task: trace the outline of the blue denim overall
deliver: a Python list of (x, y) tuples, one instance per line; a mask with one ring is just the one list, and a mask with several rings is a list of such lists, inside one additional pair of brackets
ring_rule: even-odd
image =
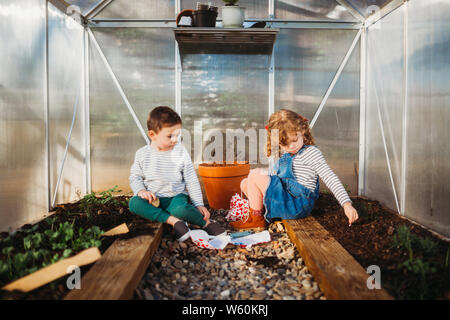
[(297, 219), (306, 217), (311, 212), (315, 202), (319, 195), (319, 178), (317, 178), (316, 188), (314, 192), (297, 182), (293, 173), (292, 166), (293, 158), (298, 154), (302, 153), (310, 145), (304, 145), (296, 154), (292, 155), (288, 152), (282, 155), (273, 168), (277, 174), (270, 176), (271, 180), (264, 197), (264, 204), (266, 208), (265, 219), (270, 222), (270, 219), (276, 218), (289, 219)]

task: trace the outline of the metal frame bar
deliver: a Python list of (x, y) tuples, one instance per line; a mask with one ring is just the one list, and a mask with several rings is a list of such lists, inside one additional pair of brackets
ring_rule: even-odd
[(406, 192), (406, 174), (407, 148), (408, 138), (407, 134), (408, 126), (407, 120), (408, 114), (408, 30), (409, 22), (408, 7), (408, 2), (405, 2), (403, 6), (404, 14), (404, 53), (403, 92), (403, 112), (402, 135), (402, 154), (401, 183), (401, 187), (400, 214), (405, 216)]
[(365, 185), (366, 181), (366, 165), (365, 161), (366, 155), (366, 150), (365, 146), (366, 142), (366, 101), (367, 71), (367, 29), (364, 27), (361, 34), (360, 45), (361, 50), (360, 57), (360, 116), (359, 139), (359, 160), (358, 183), (358, 195), (364, 195), (366, 187)]
[(352, 6), (345, 0), (335, 0), (336, 2), (342, 6), (353, 16), (359, 21), (362, 22), (364, 22), (365, 18), (361, 13)]
[(50, 177), (51, 173), (50, 160), (50, 153), (49, 130), (49, 72), (49, 38), (48, 25), (49, 27), (48, 18), (48, 12), (49, 8), (48, 5), (49, 1), (46, 1), (45, 10), (45, 57), (44, 62), (45, 74), (44, 97), (44, 110), (45, 132), (45, 149), (46, 175), (46, 180), (47, 186), (46, 190), (47, 204), (47, 209), (49, 213), (53, 209), (51, 205), (51, 192)]
[[(300, 21), (265, 19), (247, 19), (245, 23), (252, 22), (263, 21), (270, 23), (271, 27), (276, 28), (301, 29), (361, 29), (362, 24), (358, 22), (342, 22), (320, 21)], [(91, 28), (176, 28), (176, 23), (175, 19), (154, 19), (150, 20), (134, 19), (136, 20), (128, 19), (127, 20), (121, 19), (96, 19), (88, 21)], [(219, 22), (222, 20), (216, 20)]]
[(383, 123), (381, 115), (380, 105), (376, 84), (374, 80), (373, 83), (375, 96), (378, 114), (379, 123), (381, 131), (383, 144), (384, 147), (386, 160), (391, 183), (394, 195), (396, 206), (399, 213), (400, 211), (399, 203), (398, 199), (394, 181), (393, 178), (389, 155), (387, 148), (387, 146), (384, 129)]
[[(63, 0), (47, 0), (47, 5), (49, 1), (52, 5), (63, 13), (71, 18), (79, 24), (82, 25), (84, 24), (86, 20), (85, 16), (83, 16), (81, 12), (79, 12), (80, 20), (82, 21), (79, 21), (72, 16), (67, 14), (67, 9), (72, 6), (72, 5)], [(48, 4), (47, 6), (47, 11), (48, 9)]]
[(109, 63), (106, 58), (90, 28), (87, 28), (88, 33), (92, 41), (107, 69), (111, 77), (127, 107), (135, 122), (138, 128), (145, 140), (147, 144), (151, 144), (150, 143), (149, 139), (138, 118), (127, 97), (122, 88)]
[[(83, 89), (84, 81), (84, 70), (80, 75), (80, 82), (77, 93), (73, 110), (72, 122), (69, 131), (68, 136), (66, 140), (66, 144), (63, 157), (57, 177), (57, 181), (53, 195), (51, 206), (53, 208), (55, 204), (57, 193), (59, 188), (60, 182), (64, 168), (65, 162), (67, 158), (68, 149), (69, 147), (72, 134), (76, 118), (80, 96)], [(84, 36), (82, 39), (81, 70), (83, 70), (84, 62)]]
[(387, 15), (392, 12), (399, 7), (405, 2), (410, 1), (408, 0), (392, 0), (380, 9), (380, 11), (374, 13), (366, 18), (365, 21), (366, 27), (368, 27), (373, 24), (380, 20)]
[(93, 8), (85, 14), (86, 19), (91, 19), (95, 17), (96, 16), (108, 6), (113, 0), (104, 0), (99, 3)]
[(89, 53), (89, 35), (86, 28), (84, 28), (83, 35), (85, 44), (84, 51), (84, 102), (83, 116), (84, 120), (83, 122), (84, 126), (83, 130), (84, 134), (85, 148), (85, 164), (86, 194), (91, 193), (91, 167), (90, 144), (90, 82)]
[[(275, 109), (275, 57), (274, 59), (275, 43), (272, 49), (272, 53), (270, 58), (270, 62), (268, 80), (268, 90), (269, 88), (268, 97), (268, 118), (270, 118), (271, 114), (274, 113)], [(273, 0), (269, 0), (268, 13), (269, 19), (272, 20), (274, 19), (275, 5), (275, 1)]]
[(360, 29), (356, 35), (352, 43), (336, 73), (319, 106), (310, 124), (310, 126), (312, 129), (319, 116), (330, 95), (336, 84), (338, 79), (340, 78), (340, 76), (356, 46), (356, 45), (360, 38), (363, 29)]
[[(175, 62), (174, 60), (175, 66), (175, 109), (177, 113), (181, 116), (182, 110), (182, 96), (181, 98), (182, 92), (181, 80), (182, 78), (182, 63), (177, 40), (176, 42), (175, 40)], [(175, 14), (176, 14), (180, 11), (181, 5), (181, 0), (176, 0), (175, 3)]]

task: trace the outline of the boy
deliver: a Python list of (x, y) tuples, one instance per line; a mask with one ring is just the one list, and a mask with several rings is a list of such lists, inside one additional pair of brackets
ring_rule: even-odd
[[(152, 142), (137, 151), (131, 170), (129, 181), (134, 194), (129, 203), (130, 211), (141, 216), (151, 220), (169, 224), (173, 226), (178, 241), (185, 241), (189, 236), (189, 229), (186, 222), (203, 227), (210, 235), (217, 236), (226, 234), (226, 230), (217, 223), (209, 221), (210, 213), (204, 205), (201, 190), (190, 155), (184, 146), (178, 142), (180, 136), (182, 123), (180, 116), (173, 110), (166, 106), (159, 106), (151, 111), (147, 120), (148, 135)], [(158, 197), (160, 201), (159, 205), (154, 202)], [(193, 205), (189, 204), (189, 196), (192, 200)]]

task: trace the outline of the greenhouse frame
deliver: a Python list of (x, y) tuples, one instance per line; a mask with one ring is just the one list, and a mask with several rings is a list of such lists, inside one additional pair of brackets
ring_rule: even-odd
[[(174, 35), (177, 14), (183, 9), (194, 8), (196, 0), (22, 0), (3, 0), (0, 5), (1, 29), (0, 117), (1, 165), (0, 225), (3, 231), (43, 219), (59, 203), (71, 202), (93, 190), (102, 191), (117, 185), (126, 193), (130, 190), (128, 178), (135, 151), (149, 142), (145, 127), (149, 111), (160, 104), (170, 106), (182, 116), (184, 129), (194, 133), (196, 121), (204, 131), (214, 128), (263, 130), (270, 115), (281, 108), (291, 109), (310, 119), (314, 135), (330, 166), (353, 195), (366, 196), (445, 237), (450, 237), (450, 185), (449, 111), (450, 97), (450, 1), (443, 0), (241, 0), (240, 5), (246, 7), (245, 28), (260, 20), (266, 22), (266, 28), (280, 29), (271, 54), (180, 54)], [(202, 161), (201, 154), (191, 154), (196, 166)], [(209, 140), (204, 136), (199, 142), (203, 145)], [(221, 6), (223, 1), (213, 0), (213, 4)], [(261, 153), (265, 142), (258, 141)], [(266, 164), (262, 158), (256, 166)]]

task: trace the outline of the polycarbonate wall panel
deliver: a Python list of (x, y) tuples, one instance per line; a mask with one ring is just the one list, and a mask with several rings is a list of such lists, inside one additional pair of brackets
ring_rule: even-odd
[[(370, 27), (367, 36), (367, 58), (366, 115), (365, 191), (365, 195), (378, 200), (383, 204), (396, 211), (400, 211), (402, 163), (402, 156), (403, 102), (404, 56), (404, 37), (403, 33), (404, 11), (400, 8)], [(388, 158), (391, 171), (389, 173)]]
[[(311, 120), (319, 106), (332, 80), (352, 43), (357, 31), (353, 30), (332, 30), (282, 29), (278, 35), (275, 50), (275, 110), (285, 108), (294, 110)], [(359, 113), (359, 46), (356, 47), (321, 113), (312, 131), (318, 145), (324, 154), (330, 166), (353, 194), (357, 194), (357, 175), (355, 169), (358, 165)]]
[(45, 145), (45, 19), (46, 2), (33, 0), (23, 1), (8, 0), (0, 2), (0, 154), (0, 230), (5, 232), (9, 227), (14, 228), (42, 217), (48, 211)]
[(144, 0), (114, 0), (94, 18), (97, 19), (171, 19), (175, 19), (175, 0), (150, 0), (152, 1)]
[(52, 200), (56, 186), (58, 175), (60, 170), (73, 117), (75, 112), (75, 120), (55, 203), (63, 203), (72, 201), (78, 198), (78, 194), (86, 194), (85, 162), (84, 131), (84, 96), (82, 83), (83, 71), (83, 29), (80, 25), (57, 9), (49, 2), (48, 22), (49, 46), (49, 113), (50, 173), (50, 187)]
[[(267, 19), (269, 15), (268, 10), (269, 0), (240, 0), (238, 5), (246, 8), (245, 15), (246, 19), (256, 19), (260, 18), (263, 19)], [(197, 1), (199, 0), (181, 0), (181, 9), (196, 9), (197, 2), (206, 3), (212, 3), (210, 5), (219, 7), (218, 19), (221, 19), (221, 11), (220, 7), (224, 6), (224, 2), (221, 0), (215, 0), (209, 1), (203, 0)]]
[[(95, 36), (115, 74), (138, 117), (143, 128), (147, 131), (146, 122), (149, 112), (155, 107), (161, 105), (167, 105), (175, 108), (175, 72), (174, 68), (175, 54), (173, 31), (167, 28), (102, 28), (92, 30)], [(117, 184), (123, 190), (129, 190), (128, 180), (130, 167), (134, 159), (135, 152), (146, 143), (121, 97), (96, 49), (90, 40), (90, 99), (91, 163), (92, 189), (97, 191), (109, 189)]]
[(450, 119), (450, 67), (449, 63), (450, 51), (450, 2), (437, 0), (421, 1), (409, 1), (408, 44), (408, 66), (407, 135), (406, 168), (406, 196), (405, 215), (445, 235), (450, 237), (450, 182), (450, 131), (449, 127)]
[(275, 18), (285, 20), (320, 20), (325, 21), (329, 20), (346, 21), (355, 21), (356, 19), (342, 6), (334, 0), (275, 0)]
[[(253, 166), (261, 165), (260, 156), (263, 157), (264, 147), (258, 147), (258, 143), (265, 145), (265, 131), (264, 127), (267, 122), (268, 106), (268, 57), (261, 55), (189, 55), (184, 58), (184, 68), (182, 74), (182, 116), (184, 123), (183, 127), (188, 130), (191, 136), (191, 155), (197, 165), (201, 160), (200, 155), (205, 153), (204, 161), (226, 161), (226, 129), (242, 129), (242, 133), (248, 130), (249, 136), (246, 140), (245, 155), (242, 147), (241, 158), (235, 159), (249, 161)], [(199, 149), (194, 149), (194, 129), (203, 133), (204, 144), (202, 154)], [(215, 139), (210, 136), (208, 130), (217, 130), (217, 139), (221, 139), (223, 148), (220, 148)], [(233, 154), (238, 158), (237, 139), (235, 152), (230, 151), (228, 160), (234, 160)], [(212, 143), (216, 144), (219, 152), (212, 155), (207, 151), (214, 147)], [(194, 121), (201, 122), (201, 127), (194, 128)], [(220, 159), (220, 150), (224, 151)]]

